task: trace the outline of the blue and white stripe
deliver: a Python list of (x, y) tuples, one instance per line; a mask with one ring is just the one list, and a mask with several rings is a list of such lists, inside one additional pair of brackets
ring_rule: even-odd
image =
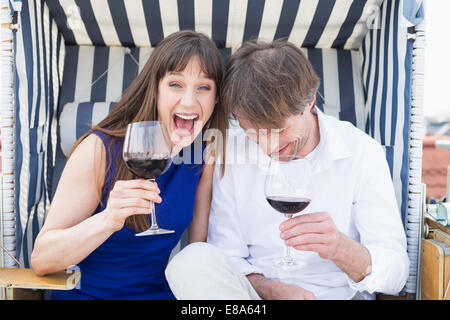
[(370, 30), (362, 45), (363, 63), (363, 78), (366, 95), (366, 123), (365, 128), (367, 133), (376, 139), (385, 147), (387, 160), (390, 168), (399, 207), (407, 234), (408, 248), (411, 264), (410, 276), (405, 289), (406, 292), (416, 292), (419, 243), (420, 239), (419, 233), (421, 164), (415, 163), (417, 157), (421, 158), (421, 153), (414, 150), (421, 150), (422, 140), (421, 119), (412, 119), (414, 115), (411, 103), (412, 51), (413, 43), (408, 41), (407, 26), (403, 22), (403, 15), (402, 6), (407, 2), (401, 1), (386, 0), (383, 4), (380, 11), (381, 28)]
[(408, 51), (407, 30), (399, 25), (400, 14), (398, 1), (386, 0), (380, 11), (383, 28), (370, 30), (366, 37), (361, 50), (363, 57), (363, 80), (366, 94), (365, 119), (365, 131), (388, 149), (394, 148), (393, 152), (387, 152), (387, 159), (392, 173), (401, 212), (404, 221), (406, 212), (407, 191), (408, 161), (403, 161), (403, 156), (408, 149), (409, 129), (409, 111), (410, 103), (409, 99), (405, 94), (409, 88), (408, 76), (411, 68), (405, 62), (410, 54)]
[(114, 104), (113, 102), (86, 102), (78, 103), (72, 102), (63, 106), (63, 110), (60, 117), (59, 125), (61, 129), (60, 132), (61, 149), (66, 157), (70, 154), (70, 152), (77, 139), (87, 132), (91, 127), (96, 125), (107, 116)]
[(258, 37), (270, 40), (285, 37), (302, 47), (358, 49), (367, 30), (366, 23), (372, 7), (379, 7), (383, 0), (330, 0), (311, 0), (307, 1), (293, 0), (286, 1), (272, 0), (186, 0), (182, 1), (170, 0), (98, 0), (94, 2), (79, 0), (47, 0), (50, 10), (58, 14), (56, 21), (67, 43), (71, 45), (82, 45), (143, 47), (154, 46), (167, 35), (181, 29), (194, 29), (211, 37), (219, 47), (233, 48), (249, 38)]
[(52, 176), (52, 163), (53, 155), (56, 149), (56, 136), (52, 134), (58, 101), (60, 80), (59, 60), (64, 49), (64, 44), (62, 36), (44, 0), (35, 1), (24, 1), (20, 17), (21, 26), (15, 36), (15, 52), (16, 74), (15, 94), (16, 98), (16, 119), (15, 130), (17, 138), (15, 152), (16, 164), (15, 168), (16, 192), (16, 220), (17, 256), (24, 265), (29, 267), (29, 258), (35, 238), (43, 224), (48, 203), (48, 176)]

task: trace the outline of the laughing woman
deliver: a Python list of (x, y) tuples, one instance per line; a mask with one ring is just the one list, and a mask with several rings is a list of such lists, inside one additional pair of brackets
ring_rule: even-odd
[[(44, 225), (36, 240), (30, 262), (36, 274), (43, 275), (59, 271), (76, 264), (81, 270), (82, 276), (79, 288), (68, 291), (53, 291), (52, 299), (175, 299), (163, 274), (171, 252), (190, 223), (196, 210), (204, 211), (204, 206), (209, 205), (212, 169), (213, 165), (199, 164), (175, 163), (154, 182), (136, 178), (126, 167), (122, 157), (122, 147), (127, 125), (139, 121), (160, 121), (168, 130), (174, 150), (180, 151), (194, 145), (195, 138), (207, 128), (219, 129), (224, 135), (227, 124), (223, 110), (218, 105), (218, 91), (222, 78), (221, 57), (213, 42), (205, 36), (193, 31), (180, 31), (169, 36), (156, 47), (142, 71), (106, 118), (77, 141), (67, 162)], [(151, 200), (157, 203), (156, 209), (161, 227), (176, 231), (170, 234), (135, 237), (135, 234), (149, 228), (149, 214)]]

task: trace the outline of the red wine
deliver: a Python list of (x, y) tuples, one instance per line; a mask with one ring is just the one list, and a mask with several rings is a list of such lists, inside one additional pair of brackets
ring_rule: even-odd
[(266, 198), (269, 203), (273, 208), (281, 213), (286, 214), (294, 214), (300, 212), (306, 208), (309, 204), (311, 200), (306, 198), (294, 197), (283, 197), (271, 196)]
[(130, 157), (125, 163), (130, 170), (137, 176), (141, 178), (148, 179), (153, 179), (158, 176), (162, 174), (167, 170), (171, 163), (171, 159), (170, 157), (150, 159), (142, 159), (134, 158)]

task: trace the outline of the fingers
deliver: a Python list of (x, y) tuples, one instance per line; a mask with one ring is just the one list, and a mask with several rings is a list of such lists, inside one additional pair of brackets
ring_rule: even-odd
[(149, 208), (137, 207), (129, 207), (127, 208), (123, 208), (118, 210), (118, 214), (122, 217), (123, 220), (127, 218), (128, 216), (137, 215), (149, 215), (150, 213)]
[[(136, 199), (140, 199), (149, 201), (153, 201), (157, 203), (161, 203), (163, 201), (159, 195), (160, 191), (156, 183), (148, 180), (138, 179), (134, 179), (136, 180), (117, 181), (114, 186), (110, 193), (110, 201), (115, 203), (115, 207), (119, 208), (123, 207), (124, 199), (132, 198)], [(133, 200), (128, 200), (129, 202)]]
[(159, 204), (162, 200), (160, 196), (159, 197), (159, 192), (154, 191), (150, 191), (142, 189), (123, 189), (121, 190), (115, 190), (111, 191), (110, 196), (111, 198), (120, 199), (133, 198), (137, 198), (149, 201), (153, 201)]
[(114, 208), (119, 209), (131, 207), (140, 208), (145, 208), (149, 210), (151, 205), (150, 201), (142, 199), (143, 198), (126, 198), (124, 199), (111, 199), (111, 204)]
[(159, 193), (160, 191), (158, 187), (156, 182), (150, 180), (138, 179), (135, 179), (131, 180), (120, 180), (115, 183), (114, 188), (115, 189), (119, 190), (128, 189), (142, 189)]
[(306, 251), (310, 251), (318, 253), (321, 258), (326, 259), (332, 259), (336, 256), (337, 252), (337, 249), (338, 237), (336, 237), (336, 241), (332, 242), (320, 243), (298, 244), (291, 245), (297, 250)]
[(159, 195), (160, 191), (156, 183), (152, 181), (141, 179), (134, 179), (136, 180), (117, 181), (114, 186), (109, 195), (108, 202), (105, 210), (107, 218), (114, 231), (120, 230), (124, 224), (127, 217), (134, 215), (149, 215), (151, 212), (151, 202), (160, 203), (163, 201)]
[(282, 231), (280, 235), (281, 239), (285, 240), (285, 244), (298, 250), (318, 252), (319, 256), (325, 259), (332, 259), (336, 254), (340, 240), (340, 234), (335, 225), (331, 217), (328, 213), (314, 213), (295, 217), (284, 222), (279, 226)]
[(330, 215), (328, 213), (324, 212), (317, 212), (315, 213), (305, 214), (297, 216), (287, 220), (280, 224), (280, 230), (283, 231), (287, 230), (298, 224), (313, 223), (317, 223), (326, 220), (330, 219)]
[(286, 240), (303, 235), (310, 234), (321, 234), (332, 233), (334, 229), (332, 224), (325, 220), (325, 221), (309, 223), (299, 223), (286, 230), (280, 233), (280, 237), (284, 240)]
[(291, 238), (287, 240), (285, 240), (285, 245), (295, 247), (299, 246), (313, 244), (326, 244), (330, 242), (331, 240), (331, 235), (325, 234), (303, 234)]
[(305, 251), (321, 252), (325, 250), (326, 249), (326, 245), (322, 244), (306, 244), (302, 245), (298, 245), (294, 246), (295, 249)]

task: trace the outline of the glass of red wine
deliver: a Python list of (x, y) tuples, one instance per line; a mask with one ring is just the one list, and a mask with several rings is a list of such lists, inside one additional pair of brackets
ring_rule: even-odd
[[(285, 160), (281, 156), (276, 159), (271, 159), (269, 167), (269, 173), (266, 178), (265, 183), (265, 195), (268, 202), (276, 211), (283, 214), (289, 219), (306, 208), (310, 204), (312, 191), (311, 187), (312, 179), (311, 166), (309, 160), (303, 159), (290, 160), (291, 158)], [(295, 266), (300, 267), (305, 264), (295, 260), (291, 251), (291, 247), (285, 245), (284, 255), (282, 259), (277, 261), (277, 265), (291, 267)]]
[[(168, 136), (167, 131), (163, 124), (156, 121), (131, 122), (127, 127), (123, 150), (123, 158), (128, 169), (135, 175), (140, 178), (155, 181), (156, 177), (161, 175), (170, 167), (172, 160), (172, 145)], [(173, 233), (174, 231), (160, 228), (157, 223), (155, 212), (155, 206), (152, 200), (150, 213), (151, 217), (151, 227), (147, 230), (135, 235), (140, 236), (164, 234)]]

